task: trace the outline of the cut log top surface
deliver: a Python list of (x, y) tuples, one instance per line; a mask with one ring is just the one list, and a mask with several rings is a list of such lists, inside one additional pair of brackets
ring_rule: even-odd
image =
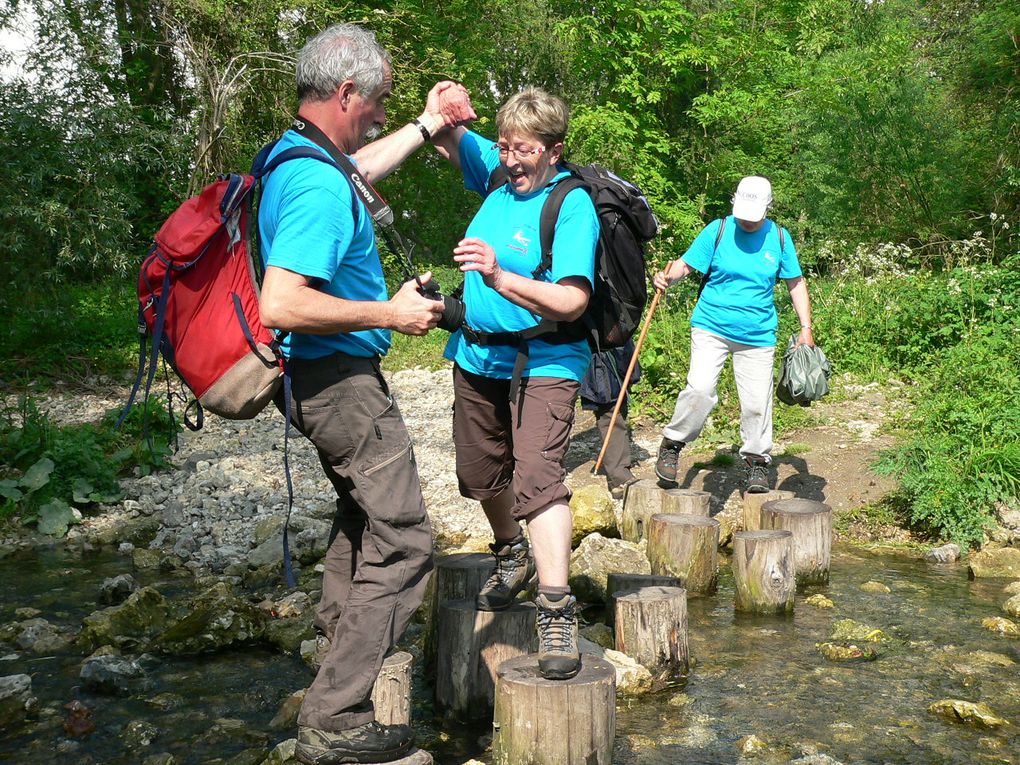
[(785, 499), (773, 500), (765, 503), (761, 508), (765, 511), (796, 515), (800, 514), (803, 515), (825, 513), (831, 513), (831, 507), (824, 503), (813, 500), (801, 498), (794, 498), (792, 499)]
[(491, 567), (493, 563), (493, 556), (489, 553), (454, 553), (435, 558), (435, 564), (437, 568), (464, 569), (474, 568), (486, 565)]
[(680, 596), (686, 596), (686, 591), (683, 587), (667, 586), (647, 586), (636, 590), (618, 593), (614, 598), (618, 601), (624, 600), (629, 601), (635, 600), (646, 601), (651, 601), (663, 599), (671, 599)]
[(562, 688), (606, 681), (611, 678), (614, 687), (616, 674), (614, 667), (607, 661), (591, 655), (581, 655), (581, 670), (572, 678), (565, 680), (552, 680), (544, 678), (540, 673), (536, 654), (529, 654), (506, 660), (500, 664), (497, 671), (498, 676), (508, 682), (555, 688)]

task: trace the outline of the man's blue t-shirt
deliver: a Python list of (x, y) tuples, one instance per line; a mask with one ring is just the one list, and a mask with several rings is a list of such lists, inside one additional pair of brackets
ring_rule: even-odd
[[(517, 195), (505, 184), (486, 197), (467, 230), (466, 237), (478, 237), (493, 247), (500, 267), (510, 272), (530, 277), (542, 258), (539, 229), (541, 210), (553, 184), (527, 195)], [(571, 276), (582, 276), (594, 285), (594, 256), (600, 228), (593, 204), (584, 189), (576, 189), (565, 196), (555, 229), (551, 271), (539, 275), (539, 279), (554, 283)], [(463, 299), (467, 307), (466, 323), (474, 329), (486, 332), (517, 331), (533, 327), (542, 317), (508, 300), (486, 285), (478, 272), (465, 272)], [(529, 360), (522, 377), (556, 377), (580, 381), (584, 377), (592, 353), (586, 340), (555, 344), (537, 339), (529, 341)], [(511, 379), (518, 350), (512, 346), (485, 346), (467, 342), (459, 331), (451, 336), (443, 354), (468, 372), (496, 379)], [(500, 164), (493, 142), (467, 130), (460, 139), (459, 156), (466, 188), (485, 196), (490, 173)], [(555, 178), (567, 177), (565, 170)]]
[[(317, 289), (332, 296), (353, 301), (386, 301), (388, 295), (370, 217), (362, 206), (355, 222), (352, 189), (346, 177), (334, 166), (309, 158), (299, 158), (284, 163), (270, 173), (265, 182), (259, 209), (262, 265), (280, 267), (313, 279)], [(281, 346), (286, 357), (308, 359), (319, 358), (338, 351), (361, 357), (385, 355), (390, 347), (389, 330), (371, 329), (352, 332), (323, 335), (289, 333)], [(286, 149), (294, 147), (313, 147), (326, 154), (321, 148), (293, 131), (287, 131), (273, 149), (270, 159)]]
[(778, 321), (773, 293), (777, 280), (799, 277), (802, 273), (792, 240), (788, 233), (784, 233), (784, 245), (781, 249), (777, 225), (768, 219), (758, 231), (748, 233), (741, 228), (732, 216), (728, 217), (717, 249), (715, 243), (721, 221), (713, 221), (701, 231), (682, 258), (692, 268), (702, 273), (709, 272), (709, 278), (691, 316), (691, 325), (735, 342), (758, 347), (775, 346)]

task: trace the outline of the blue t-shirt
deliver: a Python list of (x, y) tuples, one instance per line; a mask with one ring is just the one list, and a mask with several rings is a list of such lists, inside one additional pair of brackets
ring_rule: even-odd
[(748, 233), (741, 228), (732, 216), (728, 216), (719, 246), (714, 245), (721, 221), (713, 221), (701, 231), (682, 258), (692, 268), (702, 273), (709, 272), (709, 278), (691, 316), (691, 325), (735, 342), (758, 347), (775, 346), (778, 321), (773, 292), (777, 280), (799, 277), (802, 273), (789, 232), (784, 232), (784, 245), (781, 249), (777, 225), (768, 219), (758, 231)]
[[(486, 197), (467, 230), (466, 236), (482, 239), (493, 247), (499, 266), (507, 271), (530, 277), (542, 258), (539, 227), (542, 207), (553, 185), (526, 195), (517, 195), (505, 184)], [(593, 204), (584, 189), (577, 189), (566, 194), (555, 228), (551, 270), (539, 275), (540, 280), (555, 283), (567, 277), (582, 276), (594, 285), (594, 256), (600, 228)], [(486, 285), (478, 272), (465, 272), (463, 299), (467, 307), (466, 323), (474, 329), (486, 332), (520, 331), (535, 326), (542, 317), (508, 300)], [(591, 352), (586, 340), (554, 344), (537, 338), (529, 341), (529, 360), (522, 377), (555, 377), (581, 381), (590, 362)], [(513, 346), (485, 346), (467, 342), (460, 331), (450, 337), (444, 355), (469, 372), (495, 379), (511, 379), (518, 350)], [(485, 196), (490, 173), (501, 164), (494, 143), (468, 130), (460, 139), (459, 156), (466, 188)], [(558, 179), (568, 176), (565, 170), (554, 177)]]
[[(350, 182), (332, 165), (309, 158), (298, 158), (284, 163), (270, 173), (264, 184), (259, 210), (262, 265), (280, 267), (313, 279), (317, 289), (332, 296), (353, 301), (386, 301), (388, 295), (370, 217), (359, 198), (356, 203), (361, 206), (355, 223)], [(345, 333), (321, 335), (289, 333), (282, 344), (284, 356), (305, 359), (319, 358), (338, 351), (361, 357), (385, 355), (390, 347), (389, 330), (370, 329)], [(326, 154), (321, 148), (293, 131), (287, 131), (271, 152), (270, 159), (286, 149), (294, 147), (313, 147)]]

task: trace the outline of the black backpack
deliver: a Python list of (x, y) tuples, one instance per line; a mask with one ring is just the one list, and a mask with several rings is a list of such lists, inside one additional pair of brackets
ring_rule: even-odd
[[(639, 326), (647, 298), (645, 245), (657, 235), (660, 227), (646, 198), (638, 187), (597, 164), (579, 166), (564, 162), (571, 175), (557, 182), (544, 203), (540, 220), (541, 261), (532, 274), (534, 279), (552, 266), (552, 249), (556, 223), (565, 195), (577, 188), (583, 188), (589, 193), (600, 223), (600, 233), (596, 256), (595, 281), (591, 298), (582, 317), (572, 322), (542, 321), (534, 330), (524, 330), (522, 339), (557, 333), (565, 339), (587, 338), (594, 351), (623, 347)], [(506, 171), (500, 166), (490, 176), (488, 188), (489, 194), (507, 181)]]

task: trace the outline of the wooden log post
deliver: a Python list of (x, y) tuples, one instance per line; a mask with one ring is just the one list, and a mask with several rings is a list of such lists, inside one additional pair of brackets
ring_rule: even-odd
[(760, 516), (761, 507), (765, 502), (778, 500), (793, 499), (795, 495), (793, 491), (781, 490), (771, 490), (765, 493), (744, 493), (743, 498), (743, 515), (742, 530), (749, 531), (756, 531), (762, 528)]
[(437, 704), (447, 715), (468, 720), (489, 718), (493, 706), (496, 670), (503, 661), (537, 650), (537, 640), (534, 603), (521, 601), (504, 610), (493, 612), (476, 610), (473, 598), (446, 602), (440, 608), (437, 635), (437, 651), (435, 691)]
[(707, 492), (681, 488), (664, 490), (661, 500), (661, 514), (687, 514), (705, 517), (709, 517), (711, 494)]
[(580, 673), (568, 680), (545, 680), (539, 673), (536, 654), (512, 659), (499, 666), (493, 727), (493, 761), (495, 765), (610, 765), (615, 733), (615, 669), (607, 661), (591, 656), (583, 655)]
[(689, 673), (689, 660), (686, 591), (677, 587), (646, 587), (639, 590), (620, 594), (615, 601), (615, 647), (648, 669), (658, 680), (678, 680)]
[(612, 572), (608, 574), (606, 592), (607, 616), (609, 620), (613, 620), (615, 612), (615, 599), (621, 595), (648, 587), (683, 587), (681, 580), (672, 576), (659, 576), (648, 574), (637, 574), (618, 572)]
[(430, 592), (426, 609), (427, 616), (423, 638), (423, 650), (426, 667), (434, 667), (436, 655), (436, 635), (438, 627), (438, 617), (441, 604), (453, 600), (473, 600), (494, 569), (495, 561), (491, 554), (483, 553), (455, 553), (435, 558), (435, 569), (430, 586)]
[(823, 503), (811, 500), (798, 498), (779, 500), (765, 503), (761, 510), (762, 528), (792, 531), (795, 568), (798, 587), (828, 584), (831, 558), (831, 507)]
[(377, 721), (383, 724), (410, 724), (412, 680), (412, 654), (400, 651), (387, 656), (384, 661), (372, 691), (372, 698)]
[(656, 514), (650, 519), (648, 527), (648, 542), (647, 553), (653, 574), (674, 576), (680, 579), (689, 597), (711, 594), (715, 590), (717, 582), (717, 551), (721, 525), (717, 519), (688, 515), (676, 515)]
[(620, 528), (621, 539), (632, 542), (638, 542), (645, 538), (647, 524), (652, 515), (662, 512), (661, 507), (664, 491), (655, 480), (643, 479), (627, 486), (623, 504)]
[(792, 532), (781, 530), (736, 531), (733, 538), (732, 566), (735, 583), (735, 610), (739, 612), (768, 615), (793, 613), (796, 587)]

